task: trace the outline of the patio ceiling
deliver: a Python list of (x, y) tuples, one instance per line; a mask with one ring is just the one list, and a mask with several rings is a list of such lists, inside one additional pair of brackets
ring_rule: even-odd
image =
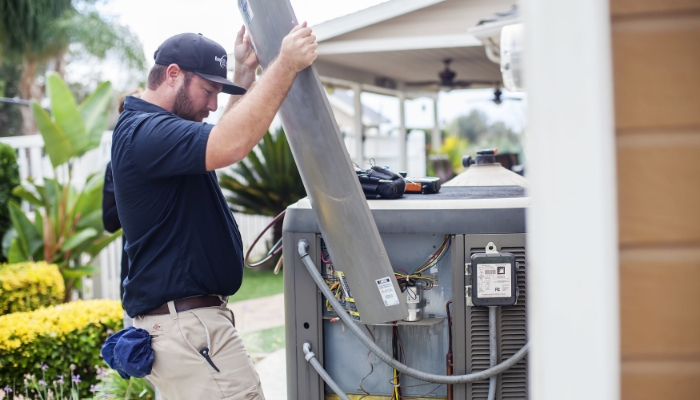
[[(439, 89), (437, 85), (417, 88), (405, 85), (410, 82), (438, 80), (438, 74), (444, 67), (443, 60), (449, 58), (453, 60), (449, 68), (457, 73), (456, 80), (477, 80), (499, 82), (501, 77), (498, 65), (488, 60), (482, 43), (466, 31), (485, 17), (510, 8), (516, 0), (393, 0), (313, 27), (319, 41), (319, 57), (315, 63), (320, 76), (399, 90), (429, 92), (435, 92)], [(491, 86), (474, 84), (474, 88)]]

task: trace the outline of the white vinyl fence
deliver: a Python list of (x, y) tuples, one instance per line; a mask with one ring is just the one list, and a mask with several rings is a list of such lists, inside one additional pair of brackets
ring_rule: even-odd
[[(16, 149), (21, 178), (22, 182), (28, 178), (40, 181), (45, 177), (54, 177), (54, 172), (49, 159), (44, 150), (44, 141), (40, 134), (27, 136), (9, 137), (0, 137), (0, 143), (5, 143)], [(101, 252), (97, 259), (101, 272), (91, 280), (85, 281), (85, 290), (84, 297), (89, 298), (98, 298), (119, 299), (119, 285), (122, 250), (122, 243), (121, 238), (116, 240)], [(73, 182), (80, 184), (84, 183), (88, 175), (95, 173), (102, 173), (110, 159), (112, 131), (106, 131), (103, 135), (99, 148), (92, 150), (76, 161), (73, 167)], [(233, 213), (242, 236), (244, 253), (246, 252), (256, 237), (271, 221), (272, 217)], [(272, 228), (258, 244), (253, 254), (254, 258), (263, 256), (265, 252), (265, 243), (272, 241)], [(23, 202), (22, 207), (24, 211), (29, 213), (31, 207), (27, 202)], [(58, 170), (58, 174), (62, 176), (66, 172)], [(31, 212), (28, 217), (33, 218)]]

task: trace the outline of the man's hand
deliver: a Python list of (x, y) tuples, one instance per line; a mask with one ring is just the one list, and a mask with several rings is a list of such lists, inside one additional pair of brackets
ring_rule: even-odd
[(295, 26), (287, 36), (283, 39), (278, 60), (281, 63), (296, 73), (310, 66), (316, 58), (318, 45), (316, 42), (316, 37), (312, 33), (311, 28), (307, 27), (307, 23), (303, 22), (302, 24)]
[[(207, 142), (206, 153), (206, 167), (208, 171), (228, 166), (243, 159), (262, 138), (280, 107), (298, 72), (311, 65), (317, 56), (317, 44), (310, 28), (303, 23), (294, 28), (283, 40), (279, 56), (266, 70), (258, 83), (244, 96), (231, 96), (228, 107), (219, 121), (211, 131)], [(254, 73), (247, 69), (258, 64), (249, 39), (244, 38), (242, 29), (238, 35), (235, 56), (237, 64), (234, 76), (234, 82), (248, 88), (245, 84), (254, 82)]]
[(250, 71), (255, 71), (259, 64), (258, 60), (251, 42), (250, 36), (245, 34), (245, 26), (242, 26), (238, 33), (236, 38), (234, 51), (235, 67), (237, 69), (242, 67)]

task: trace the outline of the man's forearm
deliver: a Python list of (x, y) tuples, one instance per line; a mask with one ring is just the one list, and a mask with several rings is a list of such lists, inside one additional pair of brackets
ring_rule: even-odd
[(290, 68), (281, 64), (279, 59), (272, 63), (260, 80), (250, 91), (231, 106), (227, 108), (219, 122), (213, 129), (208, 140), (206, 166), (207, 170), (212, 170), (230, 165), (243, 159), (247, 154), (260, 140), (267, 130), (293, 82), (297, 74)]
[[(236, 66), (234, 73), (233, 82), (239, 86), (244, 88), (247, 90), (251, 89), (256, 79), (255, 69), (250, 69), (247, 67), (242, 67)], [(225, 109), (225, 113), (227, 111), (243, 97), (243, 95), (231, 95)]]

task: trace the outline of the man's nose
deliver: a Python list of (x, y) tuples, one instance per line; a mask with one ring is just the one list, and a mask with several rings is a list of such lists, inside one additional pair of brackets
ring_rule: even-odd
[(213, 98), (208, 102), (207, 107), (208, 105), (208, 110), (212, 112), (216, 111), (218, 108), (218, 96), (213, 96)]

